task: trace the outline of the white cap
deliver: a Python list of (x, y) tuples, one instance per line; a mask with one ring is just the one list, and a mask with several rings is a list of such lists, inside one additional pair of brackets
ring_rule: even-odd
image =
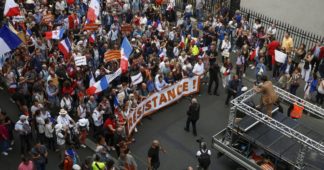
[(72, 170), (81, 170), (81, 168), (78, 164), (74, 164), (72, 167)]
[(18, 118), (21, 120), (26, 120), (28, 117), (29, 116), (23, 115), (22, 115)]

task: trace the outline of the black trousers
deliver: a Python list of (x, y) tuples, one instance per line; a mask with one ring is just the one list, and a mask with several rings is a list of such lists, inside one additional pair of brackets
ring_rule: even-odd
[(227, 93), (227, 97), (225, 103), (227, 105), (228, 105), (231, 98), (231, 97), (235, 98), (236, 97), (236, 93), (230, 92)]
[(218, 85), (219, 87), (219, 82), (218, 77), (212, 76), (211, 76), (209, 80), (208, 89), (208, 93), (212, 92), (211, 91), (212, 85), (214, 81), (215, 83), (215, 85), (214, 92), (212, 93), (216, 94), (217, 93)]
[(21, 141), (20, 146), (21, 154), (25, 154), (29, 152), (31, 149), (31, 134), (27, 134), (29, 135), (19, 135), (20, 139), (20, 143)]
[(316, 101), (317, 103), (322, 105), (324, 100), (324, 94), (322, 94), (318, 92), (316, 97)]
[(50, 138), (46, 137), (46, 140), (48, 149), (53, 149), (51, 150), (55, 151), (55, 142), (54, 138)]
[(190, 124), (191, 123), (192, 124), (193, 132), (194, 135), (197, 135), (196, 126), (196, 124), (197, 120), (193, 120), (189, 117), (188, 116), (185, 129), (188, 130), (189, 130)]
[(311, 64), (312, 68), (312, 71), (313, 69), (315, 74), (318, 70), (318, 68), (320, 63), (320, 59), (313, 57), (313, 58), (310, 64)]

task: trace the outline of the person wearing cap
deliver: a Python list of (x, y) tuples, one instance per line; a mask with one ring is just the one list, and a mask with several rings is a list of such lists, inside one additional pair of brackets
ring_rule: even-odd
[(21, 154), (25, 154), (29, 152), (31, 148), (31, 126), (30, 126), (28, 121), (28, 117), (24, 115), (22, 115), (19, 117), (19, 121), (17, 121), (15, 125), (15, 129), (18, 133), (19, 135), (20, 141), (24, 141), (25, 142), (20, 142), (20, 148)]
[(80, 133), (79, 139), (81, 144), (80, 146), (83, 148), (86, 148), (85, 142), (88, 134), (89, 128), (89, 123), (88, 119), (84, 118), (81, 118), (81, 120), (80, 118), (76, 124), (77, 127)]
[(148, 170), (157, 170), (160, 166), (159, 152), (162, 151), (164, 153), (166, 153), (166, 151), (167, 150), (163, 149), (158, 140), (153, 140), (152, 144), (148, 151), (147, 157), (148, 165)]
[(75, 124), (74, 120), (68, 115), (66, 110), (65, 109), (61, 109), (59, 113), (59, 117), (58, 115), (56, 122), (57, 120), (57, 123), (62, 125), (64, 129), (68, 129)]

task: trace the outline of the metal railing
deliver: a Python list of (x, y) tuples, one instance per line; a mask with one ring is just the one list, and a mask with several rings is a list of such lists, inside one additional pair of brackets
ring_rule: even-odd
[(322, 36), (317, 35), (314, 33), (309, 32), (287, 23), (267, 16), (260, 13), (254, 11), (250, 9), (244, 8), (241, 7), (240, 10), (241, 14), (247, 18), (249, 22), (250, 25), (252, 26), (255, 21), (255, 19), (260, 19), (261, 21), (262, 26), (264, 26), (266, 31), (273, 23), (276, 25), (277, 32), (276, 33), (276, 38), (280, 41), (282, 40), (286, 31), (288, 31), (293, 39), (294, 41), (294, 47), (298, 47), (302, 44), (305, 44), (307, 49), (312, 47), (319, 41), (320, 41), (324, 40), (324, 37)]
[[(240, 7), (241, 14), (247, 18), (249, 22), (250, 26), (252, 26), (256, 19), (260, 19), (262, 24), (266, 30), (275, 22), (277, 31), (276, 34), (276, 40), (282, 41), (283, 38), (286, 31), (288, 31), (292, 37), (294, 41), (294, 47), (298, 47), (302, 44), (306, 44), (306, 49), (312, 48), (318, 41), (324, 41), (324, 36), (315, 34), (316, 33), (309, 32), (280, 20), (272, 18), (263, 14), (259, 13), (247, 8)], [(204, 12), (204, 16), (210, 15), (216, 15), (220, 13), (222, 6), (224, 6), (228, 9), (231, 14), (233, 14), (235, 9), (231, 8), (232, 6), (230, 0), (205, 0)], [(180, 11), (184, 10), (186, 4), (183, 3), (183, 0), (176, 0), (176, 9)], [(192, 4), (195, 10), (196, 0), (188, 0), (188, 3)]]

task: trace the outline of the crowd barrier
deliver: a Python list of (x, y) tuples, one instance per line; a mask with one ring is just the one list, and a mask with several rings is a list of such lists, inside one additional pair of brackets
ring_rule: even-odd
[(127, 133), (129, 136), (133, 131), (142, 118), (151, 114), (163, 108), (172, 104), (180, 99), (184, 96), (188, 96), (195, 93), (199, 92), (200, 86), (200, 80), (199, 76), (195, 76), (190, 78), (185, 78), (178, 82), (158, 92), (156, 92), (152, 94), (138, 104), (136, 108), (132, 109), (127, 115), (126, 117), (127, 121), (127, 127), (126, 125)]

